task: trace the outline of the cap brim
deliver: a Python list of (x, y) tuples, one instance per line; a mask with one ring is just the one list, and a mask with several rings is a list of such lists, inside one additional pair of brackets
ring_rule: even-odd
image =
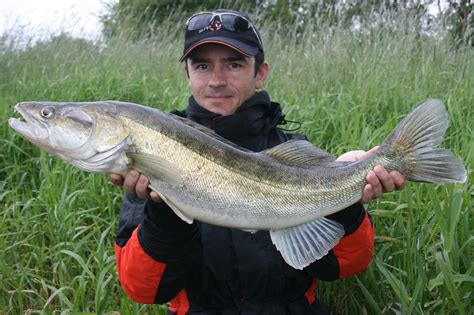
[(211, 43), (220, 44), (224, 45), (235, 50), (244, 56), (251, 57), (255, 56), (259, 52), (259, 48), (244, 43), (240, 41), (225, 37), (208, 37), (208, 38), (195, 42), (189, 49), (188, 48), (178, 61), (181, 62), (190, 54), (192, 50), (202, 45)]

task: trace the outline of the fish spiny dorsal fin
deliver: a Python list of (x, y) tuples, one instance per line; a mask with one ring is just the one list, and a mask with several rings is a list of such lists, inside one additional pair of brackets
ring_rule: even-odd
[(303, 140), (291, 140), (264, 151), (262, 153), (282, 162), (286, 164), (296, 165), (304, 167), (316, 166), (334, 164), (336, 158), (327, 152), (312, 145), (309, 141)]
[(232, 147), (240, 150), (246, 152), (251, 152), (250, 150), (243, 148), (219, 135), (213, 130), (206, 127), (190, 120), (186, 118), (172, 114), (168, 114), (169, 116), (178, 121), (184, 124), (192, 127), (212, 138)]

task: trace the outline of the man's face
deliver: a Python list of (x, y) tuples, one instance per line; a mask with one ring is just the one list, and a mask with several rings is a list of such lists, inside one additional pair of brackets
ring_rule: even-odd
[(233, 114), (241, 104), (255, 94), (255, 91), (261, 87), (266, 79), (268, 72), (268, 64), (264, 63), (259, 71), (255, 74), (255, 58), (249, 58), (226, 46), (218, 44), (205, 44), (195, 49), (187, 60), (188, 76), (188, 82), (191, 88), (193, 96), (199, 105), (212, 112), (218, 113), (224, 116)]

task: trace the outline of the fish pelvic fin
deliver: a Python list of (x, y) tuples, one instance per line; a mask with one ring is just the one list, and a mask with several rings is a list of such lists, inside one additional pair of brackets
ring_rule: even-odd
[(273, 243), (280, 252), (286, 263), (296, 269), (302, 269), (317, 260), (325, 256), (339, 241), (344, 235), (344, 228), (340, 223), (323, 217), (323, 218), (307, 223), (293, 227), (279, 230), (271, 230), (270, 235)]
[(194, 221), (194, 219), (184, 214), (182, 210), (179, 205), (178, 205), (165, 195), (159, 191), (161, 190), (155, 187), (159, 187), (159, 181), (155, 179), (151, 179), (151, 184), (150, 182), (149, 188), (157, 193), (162, 200), (162, 201), (166, 203), (179, 218), (189, 224), (192, 224)]
[(405, 117), (383, 143), (380, 148), (381, 153), (392, 159), (401, 163), (398, 167), (392, 168), (402, 171), (408, 180), (422, 182), (426, 182), (438, 184), (461, 182), (462, 183), (466, 181), (466, 170), (461, 162), (450, 150), (434, 148), (442, 142), (449, 123), (449, 119), (448, 114), (442, 102), (436, 99), (431, 99), (426, 101), (413, 110), (409, 115)]

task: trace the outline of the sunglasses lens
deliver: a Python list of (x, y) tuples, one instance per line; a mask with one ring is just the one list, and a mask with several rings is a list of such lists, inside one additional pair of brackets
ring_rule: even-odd
[(221, 17), (221, 21), (224, 27), (229, 30), (239, 32), (244, 32), (248, 31), (249, 26), (249, 22), (241, 17), (235, 15), (227, 14), (222, 14)]
[(187, 29), (188, 31), (192, 31), (202, 29), (209, 25), (211, 17), (214, 15), (207, 13), (203, 14), (199, 14), (190, 18), (188, 22)]

